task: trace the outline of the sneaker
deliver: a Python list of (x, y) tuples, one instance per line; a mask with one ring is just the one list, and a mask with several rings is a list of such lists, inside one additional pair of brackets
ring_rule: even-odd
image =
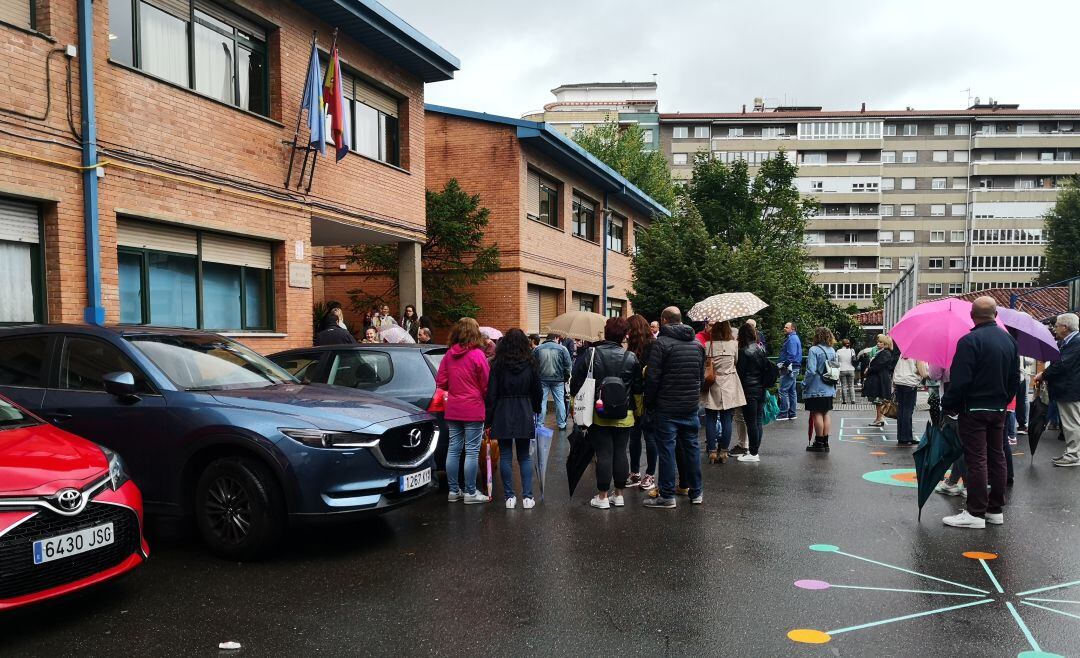
[(1010, 436), (1008, 439), (1008, 443), (1010, 446), (1014, 446), (1018, 445), (1018, 440), (1017, 436)]
[(643, 506), (649, 508), (671, 509), (676, 508), (676, 501), (672, 498), (668, 499), (668, 498), (657, 497), (653, 498), (651, 497), (644, 500)]
[(655, 476), (646, 474), (642, 479), (640, 484), (640, 488), (644, 491), (648, 491), (655, 490), (657, 486)]
[(628, 478), (625, 486), (628, 488), (632, 488), (637, 487), (641, 484), (642, 480), (642, 476), (638, 473), (631, 473)]
[(511, 497), (505, 499), (505, 505), (507, 509), (515, 509), (517, 501), (515, 497), (511, 496)]
[(946, 525), (953, 527), (962, 528), (981, 529), (985, 528), (986, 522), (985, 518), (975, 517), (969, 514), (966, 509), (961, 511), (956, 515), (944, 517), (942, 522)]
[(788, 420), (794, 421), (798, 419), (796, 415), (793, 414), (793, 415), (788, 416), (787, 419)]
[(607, 498), (602, 499), (595, 495), (590, 501), (590, 505), (595, 508), (605, 510), (610, 508), (610, 504)]
[(1026, 426), (1019, 426), (1017, 429), (1017, 433), (1020, 434), (1024, 434), (1024, 435), (1028, 434), (1028, 431)]
[(534, 499), (530, 497), (524, 497), (522, 500), (522, 507), (525, 509), (533, 509), (536, 503)]
[(462, 501), (466, 504), (478, 504), (490, 502), (490, 498), (479, 490), (471, 494), (466, 493)]
[(729, 456), (737, 456), (745, 454), (748, 452), (747, 448), (738, 445), (729, 450)]
[(1052, 459), (1052, 463), (1056, 466), (1065, 467), (1071, 467), (1080, 466), (1080, 459), (1074, 458), (1069, 458), (1064, 455), (1060, 457)]
[(460, 491), (454, 492), (456, 491), (450, 491), (447, 498), (448, 502), (455, 502), (460, 501), (464, 498), (464, 494)]
[(609, 496), (612, 505), (616, 507), (624, 507), (624, 497), (621, 495), (616, 495), (614, 496)]
[(937, 493), (952, 496), (957, 496), (966, 495), (966, 488), (962, 483), (950, 484), (946, 481), (942, 481), (936, 486), (934, 491)]
[(997, 525), (1003, 525), (1004, 522), (1003, 517), (1003, 513), (991, 513), (987, 512), (984, 518), (985, 522), (990, 524)]
[(743, 454), (738, 457), (737, 461), (742, 462), (750, 462), (755, 463), (760, 462), (760, 455)]
[(558, 428), (560, 431), (564, 431), (567, 429), (567, 425), (565, 424), (561, 425), (559, 425)]
[(690, 500), (691, 504), (699, 504), (699, 505), (703, 503), (703, 494), (698, 493), (700, 494), (691, 498)]

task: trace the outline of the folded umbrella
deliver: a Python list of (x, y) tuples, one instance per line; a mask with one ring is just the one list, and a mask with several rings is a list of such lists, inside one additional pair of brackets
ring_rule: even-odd
[(544, 501), (545, 482), (546, 472), (553, 434), (553, 430), (544, 426), (537, 426), (534, 438), (530, 441), (530, 451), (533, 456), (533, 464), (536, 476), (536, 486), (539, 493), (539, 500)]
[(953, 426), (949, 425), (939, 428), (928, 422), (924, 433), (916, 450), (912, 453), (916, 469), (919, 515), (921, 521), (921, 512), (925, 502), (929, 499), (949, 468), (963, 453), (962, 447)]
[(1004, 326), (1015, 330), (1018, 352), (1021, 356), (1033, 358), (1040, 361), (1057, 361), (1060, 357), (1060, 352), (1056, 340), (1047, 326), (1026, 313), (1009, 308), (998, 308), (998, 318)]
[(566, 470), (570, 495), (572, 496), (581, 477), (592, 463), (595, 454), (584, 429), (576, 427), (568, 437), (570, 448), (566, 463)]
[(700, 321), (710, 320), (715, 321), (721, 321), (750, 316), (769, 306), (752, 292), (730, 292), (711, 296), (695, 304), (687, 314), (691, 320)]
[(547, 326), (546, 331), (553, 333), (557, 333), (563, 336), (590, 342), (595, 342), (603, 339), (603, 331), (608, 318), (597, 313), (582, 311), (569, 311), (554, 318)]
[(1046, 430), (1048, 405), (1044, 402), (1037, 389), (1029, 408), (1028, 425), (1028, 435), (1029, 451), (1033, 459), (1034, 454), (1041, 439)]

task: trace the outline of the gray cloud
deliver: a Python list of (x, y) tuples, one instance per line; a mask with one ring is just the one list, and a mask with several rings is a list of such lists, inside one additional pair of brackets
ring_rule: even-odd
[(657, 73), (662, 111), (735, 111), (758, 95), (768, 98), (770, 105), (784, 102), (852, 110), (865, 100), (869, 109), (949, 109), (965, 106), (967, 93), (1032, 108), (1080, 107), (1080, 91), (1075, 70), (1080, 43), (1075, 37), (1075, 25), (1080, 24), (1080, 3), (953, 2), (939, 0), (879, 1), (804, 0), (749, 2), (648, 2), (641, 0), (553, 0), (544, 3), (485, 0), (382, 0), (386, 6), (459, 57), (463, 65), (455, 80), (427, 85), (427, 101), (519, 117), (553, 100), (549, 90), (565, 82), (648, 80)]

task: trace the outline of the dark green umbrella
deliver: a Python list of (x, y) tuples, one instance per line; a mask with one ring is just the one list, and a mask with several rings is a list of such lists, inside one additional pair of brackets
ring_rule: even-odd
[(570, 448), (567, 458), (566, 467), (570, 495), (572, 496), (581, 477), (592, 463), (595, 455), (594, 450), (587, 437), (587, 430), (576, 427), (568, 437)]
[(941, 429), (928, 422), (924, 433), (916, 450), (912, 453), (915, 462), (917, 482), (919, 513), (920, 520), (923, 506), (933, 493), (935, 488), (951, 465), (964, 453), (954, 425), (945, 424)]

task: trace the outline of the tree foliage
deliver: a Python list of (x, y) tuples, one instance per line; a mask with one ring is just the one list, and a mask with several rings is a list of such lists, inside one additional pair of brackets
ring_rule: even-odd
[[(469, 289), (483, 281), (499, 268), (499, 250), (496, 244), (483, 245), (484, 230), (488, 227), (490, 211), (480, 205), (480, 195), (470, 195), (462, 189), (456, 179), (451, 179), (441, 191), (426, 190), (426, 211), (427, 239), (422, 248), (424, 313), (436, 326), (445, 326), (464, 316), (475, 316), (480, 309)], [(362, 265), (365, 285), (349, 292), (350, 300), (357, 311), (398, 299), (399, 286), (397, 249), (395, 245), (355, 245), (350, 248), (349, 262)], [(388, 278), (392, 282), (388, 289), (385, 283)]]
[(1055, 205), (1044, 216), (1044, 223), (1047, 239), (1043, 269), (1039, 278), (1041, 284), (1052, 283), (1080, 275), (1080, 178), (1073, 177), (1064, 182), (1064, 188), (1059, 194)]
[(644, 148), (642, 129), (637, 124), (621, 125), (616, 121), (610, 121), (587, 130), (578, 130), (573, 137), (575, 142), (609, 166), (663, 206), (672, 209), (676, 202), (675, 189), (667, 162), (662, 153)]

